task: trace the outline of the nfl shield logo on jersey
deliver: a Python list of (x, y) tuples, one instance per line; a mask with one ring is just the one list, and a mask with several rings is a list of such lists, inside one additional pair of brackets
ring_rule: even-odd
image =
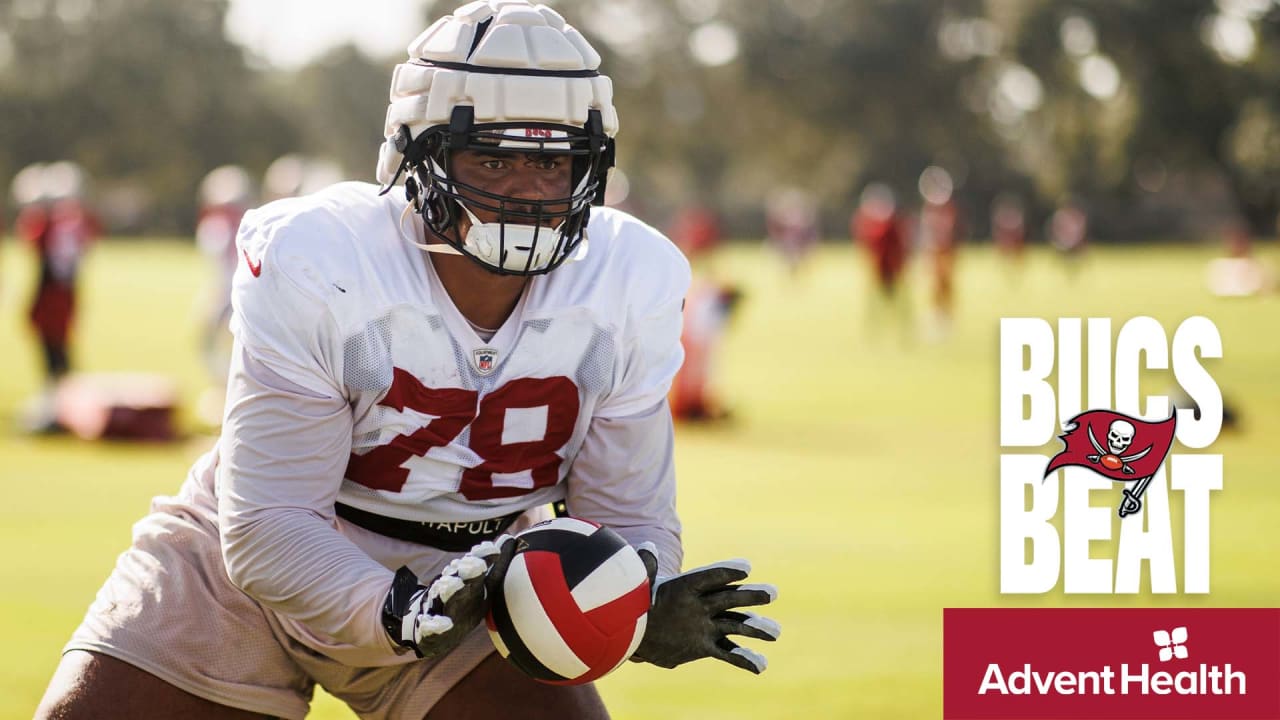
[(495, 369), (497, 354), (497, 350), (493, 348), (481, 348), (475, 350), (473, 354), (475, 367), (481, 375), (488, 375)]

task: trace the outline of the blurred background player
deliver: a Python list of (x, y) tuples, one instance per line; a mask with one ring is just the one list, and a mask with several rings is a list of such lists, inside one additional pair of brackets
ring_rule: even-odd
[(920, 243), (930, 269), (930, 294), (931, 310), (926, 327), (927, 335), (933, 339), (942, 339), (950, 333), (954, 310), (954, 282), (955, 262), (960, 233), (958, 210), (953, 198), (954, 185), (951, 175), (941, 167), (931, 166), (923, 171), (917, 184), (923, 201), (920, 219)]
[(728, 417), (727, 409), (715, 391), (715, 361), (725, 330), (742, 293), (736, 285), (718, 280), (712, 268), (711, 258), (722, 239), (720, 221), (714, 210), (702, 204), (695, 204), (687, 207), (678, 214), (671, 227), (671, 238), (689, 259), (692, 270), (691, 284), (684, 303), (681, 341), (685, 354), (684, 362), (674, 378), (669, 398), (672, 413), (677, 420), (718, 420)]
[(768, 244), (779, 252), (790, 275), (795, 276), (806, 258), (818, 241), (819, 236), (817, 204), (809, 192), (798, 187), (788, 187), (777, 190), (767, 200), (765, 210), (766, 235)]
[(684, 363), (674, 378), (669, 400), (674, 417), (678, 420), (690, 421), (723, 420), (729, 418), (729, 412), (716, 390), (715, 361), (726, 329), (741, 297), (740, 290), (732, 285), (721, 284), (704, 276), (695, 274), (692, 278), (683, 311), (683, 322), (681, 341), (685, 354)]
[(202, 180), (199, 190), (199, 218), (195, 232), (197, 246), (209, 264), (211, 281), (201, 314), (202, 330), (199, 343), (201, 359), (213, 385), (200, 397), (198, 414), (206, 424), (215, 425), (220, 421), (232, 343), (229, 325), (232, 312), (231, 295), (232, 280), (239, 260), (235, 239), (243, 214), (253, 206), (253, 184), (247, 171), (238, 165), (224, 165), (213, 170)]
[[(702, 203), (693, 203), (685, 207), (675, 216), (670, 229), (670, 237), (692, 262), (705, 263), (722, 241), (723, 235), (719, 217), (715, 210)], [(611, 188), (614, 181), (611, 177)]]
[(1211, 260), (1206, 269), (1206, 282), (1210, 292), (1221, 297), (1246, 297), (1274, 291), (1276, 285), (1275, 273), (1264, 263), (1254, 256), (1252, 239), (1247, 226), (1241, 222), (1235, 222), (1228, 225), (1223, 234), (1223, 256)]
[[(42, 223), (47, 216), (47, 200), (43, 180), (44, 164), (36, 163), (27, 166), (16, 173), (11, 183), (11, 196), (13, 207), (17, 214), (14, 219), (14, 232), (20, 240), (37, 231), (36, 228), (24, 228), (25, 225)], [(24, 216), (23, 211), (29, 208), (31, 210)]]
[(1048, 235), (1050, 243), (1059, 253), (1070, 277), (1074, 277), (1078, 272), (1086, 251), (1088, 242), (1088, 215), (1082, 204), (1078, 199), (1069, 196), (1063, 200), (1048, 222)]
[(908, 250), (906, 239), (909, 235), (906, 220), (899, 212), (895, 195), (892, 189), (884, 183), (874, 182), (865, 187), (850, 222), (850, 232), (854, 242), (864, 248), (873, 276), (873, 292), (868, 304), (868, 325), (874, 329), (878, 327), (881, 316), (888, 315), (903, 339), (909, 316), (909, 299), (900, 289), (902, 274), (906, 265)]
[(1011, 193), (1002, 193), (993, 200), (991, 208), (991, 230), (993, 243), (997, 252), (1006, 261), (1006, 265), (1015, 270), (1021, 267), (1025, 249), (1026, 237), (1026, 216), (1024, 204), (1018, 196)]
[(54, 404), (57, 385), (70, 371), (70, 341), (76, 306), (76, 288), (81, 260), (98, 232), (97, 221), (85, 203), (86, 179), (83, 170), (73, 162), (61, 161), (42, 166), (31, 166), (15, 177), (15, 195), (20, 193), (28, 200), (16, 219), (17, 236), (32, 246), (38, 262), (37, 281), (29, 312), (29, 319), (41, 345), (45, 374), (44, 388), (28, 408), (24, 424), (33, 432), (53, 432), (59, 430)]
[(270, 164), (264, 174), (262, 184), (262, 202), (307, 195), (346, 179), (342, 168), (335, 162), (326, 158), (319, 158), (293, 153), (280, 156)]

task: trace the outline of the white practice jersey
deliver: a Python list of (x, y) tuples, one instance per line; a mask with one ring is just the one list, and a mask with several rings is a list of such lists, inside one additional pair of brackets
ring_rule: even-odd
[[(421, 223), (398, 191), (378, 197), (376, 185), (344, 182), (311, 196), (278, 201), (246, 214), (236, 241), (242, 260), (233, 283), (233, 327), (237, 343), (222, 439), (193, 475), (196, 495), (216, 495), (227, 570), (235, 583), (295, 624), (300, 638), (330, 654), (368, 664), (394, 661), (367, 653), (393, 654), (377, 615), (395, 566), (408, 564), (421, 575), (448, 558), (426, 547), (374, 543), (334, 518), (334, 501), (386, 517), (437, 523), (487, 520), (567, 498), (572, 514), (609, 525), (633, 543), (654, 541), (666, 573), (680, 566), (679, 523), (675, 515), (670, 416), (664, 400), (681, 360), (681, 306), (691, 278), (686, 260), (664, 236), (625, 213), (593, 207), (585, 258), (531, 279), (510, 318), (488, 341), (479, 336), (448, 298), (426, 254), (408, 241), (424, 237)], [(405, 546), (424, 555), (406, 559)]]

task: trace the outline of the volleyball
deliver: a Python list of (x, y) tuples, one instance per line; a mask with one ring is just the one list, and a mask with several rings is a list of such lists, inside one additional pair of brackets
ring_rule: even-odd
[(501, 584), (494, 593), (486, 623), (497, 652), (533, 679), (552, 684), (573, 685), (591, 682), (617, 668), (631, 656), (643, 637), (651, 598), (648, 574), (637, 552), (613, 530), (585, 520), (563, 517), (534, 525), (516, 536), (517, 549)]

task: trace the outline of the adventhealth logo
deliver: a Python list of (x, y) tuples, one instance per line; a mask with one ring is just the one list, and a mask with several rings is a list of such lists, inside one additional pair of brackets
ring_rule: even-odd
[(1159, 647), (1159, 658), (1161, 662), (1167, 662), (1174, 658), (1181, 659), (1186, 659), (1189, 655), (1186, 645), (1188, 634), (1187, 627), (1175, 627), (1172, 631), (1156, 630), (1153, 634), (1155, 644)]
[[(1220, 665), (1201, 664), (1197, 667), (1173, 671), (1153, 670), (1149, 663), (1134, 664), (1120, 663), (1117, 671), (1107, 664), (1096, 670), (1040, 670), (1028, 662), (1012, 672), (998, 663), (989, 663), (976, 694), (1051, 696), (1096, 695), (1220, 695), (1247, 695), (1247, 677), (1244, 671), (1234, 669), (1230, 663)], [(1189, 655), (1187, 644), (1189, 634), (1186, 625), (1169, 630), (1159, 629), (1152, 633), (1160, 663), (1187, 659)]]

